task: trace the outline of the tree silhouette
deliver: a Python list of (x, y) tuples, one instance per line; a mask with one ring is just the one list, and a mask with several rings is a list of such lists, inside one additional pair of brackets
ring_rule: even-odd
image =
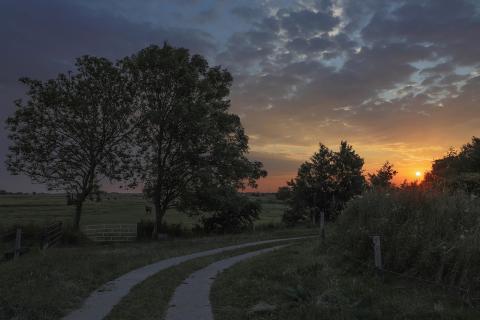
[(288, 182), (291, 195), (289, 202), (290, 208), (284, 216), (284, 220), (288, 223), (294, 223), (310, 216), (312, 220), (318, 217), (320, 211), (324, 211), (331, 218), (343, 208), (344, 204), (354, 196), (360, 194), (364, 188), (365, 182), (362, 172), (364, 161), (361, 157), (356, 154), (352, 147), (346, 141), (342, 141), (338, 152), (332, 151), (321, 143), (319, 150), (306, 162), (301, 165), (298, 171), (296, 178)]
[(205, 199), (206, 189), (211, 193), (224, 189), (234, 189), (243, 188), (247, 184), (255, 187), (258, 178), (266, 175), (261, 163), (249, 161), (246, 157), (248, 150), (248, 138), (245, 134), (238, 116), (227, 112), (231, 102), (228, 99), (232, 78), (229, 72), (218, 67), (209, 67), (207, 61), (199, 55), (190, 55), (187, 49), (175, 48), (165, 44), (162, 48), (155, 46), (148, 47), (120, 62), (134, 92), (134, 108), (143, 121), (135, 136), (136, 150), (140, 165), (137, 171), (139, 178), (144, 181), (144, 190), (147, 196), (151, 198), (155, 207), (156, 233), (168, 208), (176, 207), (185, 210), (204, 207), (198, 199)]
[(384, 189), (391, 188), (392, 186), (392, 181), (393, 177), (397, 174), (397, 171), (393, 169), (393, 165), (386, 161), (383, 165), (376, 173), (372, 174), (368, 174), (369, 179), (371, 187), (375, 189)]
[(34, 182), (46, 184), (49, 190), (61, 190), (66, 192), (69, 199), (76, 208), (73, 221), (74, 228), (78, 230), (84, 201), (94, 193), (98, 193), (101, 179), (119, 180), (128, 176), (132, 173), (128, 165), (131, 159), (128, 149), (128, 142), (133, 124), (131, 116), (129, 89), (119, 70), (108, 59), (85, 56), (76, 60), (77, 74), (59, 74), (57, 78), (43, 82), (26, 78), (20, 79), (29, 89), (27, 93), (28, 99), (26, 103), (20, 100), (16, 101), (17, 110), (13, 116), (7, 119), (7, 126), (12, 143), (6, 162), (8, 170), (14, 174), (24, 174), (30, 177)]

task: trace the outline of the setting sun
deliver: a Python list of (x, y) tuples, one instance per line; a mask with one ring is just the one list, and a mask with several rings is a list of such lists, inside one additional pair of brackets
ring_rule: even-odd
[(415, 177), (421, 177), (422, 175), (423, 174), (419, 171), (416, 171), (415, 175), (417, 176)]

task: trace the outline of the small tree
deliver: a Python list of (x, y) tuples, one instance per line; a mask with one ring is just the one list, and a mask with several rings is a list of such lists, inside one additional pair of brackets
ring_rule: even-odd
[(248, 150), (248, 138), (245, 134), (238, 116), (227, 112), (230, 105), (228, 98), (232, 78), (229, 72), (218, 67), (211, 68), (203, 57), (196, 55), (190, 56), (188, 50), (181, 48), (174, 48), (166, 44), (161, 48), (157, 46), (147, 47), (131, 57), (125, 59), (120, 63), (134, 90), (134, 106), (144, 120), (135, 137), (140, 165), (138, 174), (145, 183), (144, 192), (152, 200), (155, 207), (155, 233), (159, 231), (163, 217), (169, 208), (178, 207), (185, 211), (191, 209), (197, 211), (203, 206), (193, 198), (204, 198), (199, 196), (207, 190), (238, 189), (248, 184), (254, 187), (258, 178), (266, 175), (261, 163), (249, 161), (246, 157)]
[(276, 194), (276, 198), (279, 200), (285, 200), (289, 199), (291, 195), (291, 191), (289, 187), (287, 186), (281, 186), (283, 187), (279, 187), (277, 192)]
[(79, 228), (82, 206), (87, 197), (99, 191), (101, 179), (118, 180), (128, 174), (129, 153), (126, 144), (129, 138), (131, 125), (129, 91), (118, 69), (108, 59), (85, 56), (76, 60), (77, 74), (60, 74), (57, 78), (43, 82), (26, 78), (20, 80), (29, 87), (28, 95), (29, 99), (25, 104), (20, 100), (16, 101), (17, 110), (13, 116), (7, 119), (7, 125), (12, 143), (6, 162), (7, 168), (14, 174), (25, 174), (37, 183), (46, 184), (49, 190), (61, 190), (66, 192), (68, 198), (75, 207), (73, 225), (75, 229)]
[(391, 164), (387, 161), (383, 165), (376, 173), (372, 174), (368, 174), (369, 179), (371, 187), (375, 189), (387, 189), (392, 187), (392, 180), (397, 173), (397, 171), (393, 169), (393, 165)]
[(365, 182), (362, 172), (364, 162), (362, 158), (356, 154), (352, 147), (346, 141), (342, 141), (338, 152), (333, 152), (324, 145), (320, 143), (319, 151), (314, 154), (309, 161), (303, 163), (300, 167), (296, 178), (287, 183), (291, 191), (291, 196), (289, 200), (289, 207), (284, 216), (284, 221), (290, 224), (292, 224), (309, 216), (313, 220), (318, 219), (319, 211), (325, 211), (330, 218), (341, 210), (346, 202), (363, 191)]

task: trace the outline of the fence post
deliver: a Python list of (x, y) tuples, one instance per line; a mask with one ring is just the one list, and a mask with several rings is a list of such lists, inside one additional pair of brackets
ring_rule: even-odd
[(48, 227), (44, 227), (43, 231), (42, 232), (40, 247), (43, 253), (47, 248), (48, 246)]
[(14, 260), (18, 258), (20, 256), (21, 246), (21, 239), (22, 233), (20, 228), (17, 228), (16, 230), (16, 234), (14, 252)]
[(374, 253), (375, 267), (378, 271), (381, 271), (383, 269), (382, 265), (381, 246), (380, 236), (376, 235), (377, 236), (372, 236), (373, 245), (374, 249)]
[(324, 240), (325, 238), (325, 215), (324, 211), (320, 211), (320, 227), (321, 239)]

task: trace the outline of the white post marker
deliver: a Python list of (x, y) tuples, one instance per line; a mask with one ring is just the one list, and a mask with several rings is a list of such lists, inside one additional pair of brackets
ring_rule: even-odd
[(320, 214), (320, 228), (321, 236), (322, 240), (325, 239), (325, 215), (324, 211), (321, 211)]
[(16, 232), (15, 244), (14, 251), (14, 260), (18, 258), (20, 254), (21, 248), (21, 229), (17, 227)]
[(374, 236), (372, 236), (373, 245), (374, 249), (374, 255), (375, 265), (376, 269), (380, 270), (384, 269), (382, 268), (382, 264), (381, 247), (380, 236), (376, 235)]

